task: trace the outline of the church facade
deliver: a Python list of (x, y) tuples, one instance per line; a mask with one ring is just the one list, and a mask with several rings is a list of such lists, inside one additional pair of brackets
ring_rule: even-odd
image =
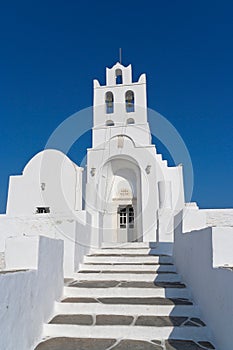
[(104, 242), (147, 242), (152, 241), (173, 242), (173, 218), (176, 213), (185, 207), (182, 166), (169, 167), (161, 155), (156, 152), (156, 147), (152, 143), (152, 139), (147, 117), (147, 96), (146, 75), (142, 74), (137, 82), (132, 82), (132, 67), (117, 63), (111, 68), (106, 68), (106, 85), (102, 86), (94, 79), (93, 125), (92, 132), (92, 148), (87, 150), (87, 165), (85, 172), (60, 152), (52, 150), (45, 150), (34, 157), (25, 168), (22, 176), (11, 177), (7, 209), (9, 215), (55, 214), (74, 213), (85, 211), (92, 219), (91, 230), (100, 236), (100, 240)]

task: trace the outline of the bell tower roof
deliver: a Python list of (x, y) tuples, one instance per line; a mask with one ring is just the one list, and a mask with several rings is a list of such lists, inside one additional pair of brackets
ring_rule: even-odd
[(121, 64), (122, 63), (117, 62), (112, 68), (106, 68), (106, 85), (109, 86), (113, 86), (117, 84), (123, 84), (123, 85), (132, 83), (132, 68), (131, 64), (126, 67)]
[(101, 86), (98, 80), (96, 78), (94, 81), (94, 88), (103, 87), (113, 87), (118, 86), (118, 87), (126, 85), (142, 83), (146, 84), (146, 75), (142, 74), (139, 79), (138, 82), (133, 82), (132, 79), (132, 65), (130, 64), (127, 66), (125, 66), (119, 62), (117, 62), (110, 68), (106, 67), (106, 85)]

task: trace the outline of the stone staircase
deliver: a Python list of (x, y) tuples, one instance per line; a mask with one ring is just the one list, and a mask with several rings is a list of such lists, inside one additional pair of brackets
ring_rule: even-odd
[(43, 341), (36, 347), (36, 350), (87, 350), (91, 349), (98, 350), (112, 349), (117, 350), (192, 350), (215, 349), (209, 340), (207, 326), (201, 321), (198, 308), (191, 300), (188, 290), (177, 273), (171, 256), (160, 254), (156, 245), (150, 247), (145, 243), (129, 243), (119, 246), (108, 245), (101, 249), (94, 250), (84, 258), (84, 263), (73, 281), (69, 282), (64, 288), (64, 298), (61, 302), (56, 304), (55, 313), (49, 324), (45, 324)]

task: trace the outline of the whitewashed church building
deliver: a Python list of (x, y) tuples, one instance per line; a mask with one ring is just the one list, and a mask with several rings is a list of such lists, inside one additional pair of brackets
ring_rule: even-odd
[(46, 149), (33, 157), (25, 167), (22, 174), (10, 177), (6, 214), (0, 216), (0, 250), (1, 254), (0, 291), (0, 350), (47, 350), (109, 349), (201, 350), (205, 349), (232, 350), (233, 336), (233, 271), (233, 209), (199, 209), (196, 203), (185, 203), (182, 164), (170, 168), (153, 143), (148, 119), (146, 75), (142, 74), (136, 83), (132, 78), (132, 67), (117, 63), (111, 68), (106, 68), (106, 85), (102, 86), (98, 81), (94, 80), (92, 148), (87, 149), (86, 168), (79, 167), (63, 153), (54, 149)]

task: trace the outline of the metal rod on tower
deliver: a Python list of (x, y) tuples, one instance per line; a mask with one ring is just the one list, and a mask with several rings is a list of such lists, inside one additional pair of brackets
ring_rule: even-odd
[(119, 61), (121, 65), (122, 63), (122, 48), (119, 48)]

